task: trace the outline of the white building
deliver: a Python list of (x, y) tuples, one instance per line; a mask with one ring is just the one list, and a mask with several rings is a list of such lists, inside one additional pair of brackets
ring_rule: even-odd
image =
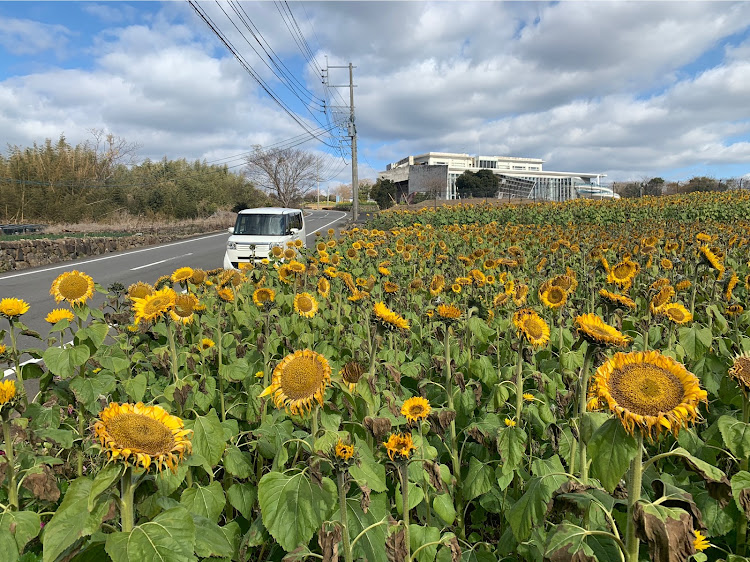
[(578, 198), (620, 198), (611, 188), (601, 185), (601, 178), (607, 175), (602, 173), (562, 172), (543, 170), (543, 159), (497, 156), (474, 156), (458, 153), (429, 152), (418, 156), (409, 156), (397, 162), (388, 165), (386, 171), (378, 173), (380, 178), (390, 180), (399, 185), (399, 194), (410, 195), (417, 192), (438, 193), (439, 198), (454, 199), (459, 197), (456, 186), (456, 179), (466, 171), (477, 172), (486, 168), (501, 177), (498, 198), (513, 197), (555, 201), (563, 201)]

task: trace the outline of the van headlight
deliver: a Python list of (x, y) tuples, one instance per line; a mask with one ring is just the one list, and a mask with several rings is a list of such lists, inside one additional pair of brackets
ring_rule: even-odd
[(237, 248), (236, 242), (232, 241), (228, 241), (227, 244), (227, 249), (230, 250), (236, 250)]

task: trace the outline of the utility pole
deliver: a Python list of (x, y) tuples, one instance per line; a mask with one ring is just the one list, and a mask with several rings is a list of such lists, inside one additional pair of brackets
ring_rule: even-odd
[(316, 169), (317, 193), (317, 210), (320, 210), (320, 160), (318, 157), (316, 164), (317, 164)]
[(328, 69), (332, 68), (349, 69), (349, 77), (350, 81), (348, 86), (344, 85), (333, 85), (328, 87), (348, 87), (350, 92), (350, 114), (348, 126), (348, 135), (351, 139), (351, 155), (352, 177), (352, 221), (356, 222), (358, 218), (358, 198), (359, 194), (358, 173), (357, 150), (357, 138), (355, 120), (354, 91), (353, 72), (354, 66), (350, 63), (346, 66), (331, 66), (327, 67), (325, 77), (328, 78)]

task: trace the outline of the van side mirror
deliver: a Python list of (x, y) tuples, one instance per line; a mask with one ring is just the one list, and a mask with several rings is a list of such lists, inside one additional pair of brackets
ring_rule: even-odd
[(292, 227), (292, 228), (289, 229), (289, 233), (292, 235), (295, 235), (300, 232), (300, 229)]
[(234, 234), (234, 227), (228, 227), (227, 230), (230, 234)]

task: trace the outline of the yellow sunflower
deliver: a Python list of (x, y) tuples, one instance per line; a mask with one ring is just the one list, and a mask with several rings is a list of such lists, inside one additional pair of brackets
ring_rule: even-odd
[(85, 303), (88, 299), (92, 298), (94, 289), (94, 283), (92, 278), (84, 273), (76, 270), (63, 273), (54, 280), (51, 286), (50, 294), (53, 295), (56, 302), (66, 301), (73, 305)]
[(389, 281), (385, 281), (383, 285), (383, 290), (387, 293), (392, 294), (398, 292), (400, 288), (398, 284)]
[(397, 459), (408, 459), (416, 448), (414, 445), (411, 433), (393, 433), (386, 442), (382, 443), (386, 448), (388, 456), (392, 461)]
[(276, 258), (280, 258), (282, 256), (283, 252), (284, 251), (282, 247), (278, 246), (273, 246), (271, 249), (271, 253), (272, 257)]
[(153, 287), (147, 283), (145, 283), (140, 281), (130, 285), (127, 290), (127, 297), (131, 300), (135, 298), (144, 298), (154, 292)]
[(112, 403), (102, 411), (94, 425), (94, 431), (102, 446), (113, 460), (120, 458), (123, 462), (141, 466), (147, 470), (153, 465), (158, 472), (166, 466), (175, 474), (179, 462), (185, 455), (192, 453), (192, 445), (188, 437), (193, 431), (184, 429), (183, 419), (169, 414), (159, 406), (147, 406), (140, 402), (136, 404), (124, 404)]
[(224, 287), (217, 290), (217, 294), (219, 298), (223, 301), (228, 302), (233, 302), (235, 297), (234, 291), (228, 287)]
[(689, 310), (687, 310), (685, 306), (680, 303), (668, 303), (661, 308), (661, 313), (668, 317), (669, 319), (677, 324), (685, 324), (692, 321), (693, 317)]
[(513, 322), (520, 334), (534, 347), (541, 347), (547, 344), (550, 338), (550, 329), (544, 319), (531, 309), (525, 308), (515, 312), (513, 316)]
[(589, 313), (576, 317), (575, 322), (578, 333), (591, 343), (598, 345), (611, 345), (619, 347), (624, 347), (628, 345), (632, 342), (632, 338), (623, 334), (615, 328), (605, 323), (600, 317), (593, 313)]
[(62, 320), (65, 319), (72, 322), (74, 318), (74, 314), (70, 310), (64, 309), (54, 309), (45, 317), (45, 321), (53, 325)]
[(14, 380), (10, 379), (5, 379), (7, 380), (0, 381), (0, 406), (4, 406), (6, 404), (10, 402), (15, 398), (17, 394), (17, 390), (16, 385)]
[(413, 397), (406, 400), (403, 404), (401, 410), (401, 414), (405, 416), (408, 422), (414, 422), (425, 419), (429, 415), (431, 408), (429, 401), (422, 397)]
[(296, 257), (297, 253), (295, 249), (291, 248), (287, 248), (283, 250), (283, 257), (287, 260), (291, 260)]
[(444, 276), (440, 274), (435, 274), (432, 279), (429, 286), (429, 291), (432, 296), (436, 296), (442, 292), (445, 286), (446, 282)]
[(365, 367), (357, 361), (351, 360), (346, 363), (339, 373), (350, 392), (354, 392), (357, 384), (361, 377), (365, 372)]
[(409, 322), (397, 313), (391, 310), (382, 302), (378, 302), (374, 305), (373, 312), (380, 323), (387, 328), (394, 328), (402, 330), (409, 330)]
[(639, 269), (639, 265), (629, 259), (625, 259), (609, 269), (607, 278), (607, 282), (616, 284), (621, 287), (629, 285)]
[(289, 270), (293, 273), (297, 275), (301, 275), (305, 273), (307, 268), (304, 264), (298, 261), (290, 261), (287, 266)]
[(200, 269), (194, 269), (189, 281), (193, 284), (197, 286), (201, 285), (205, 282), (207, 277), (206, 272)]
[(29, 310), (30, 306), (28, 303), (21, 299), (15, 298), (3, 298), (0, 302), (0, 315), (2, 315), (9, 319), (18, 317), (24, 314)]
[(204, 350), (209, 349), (215, 346), (215, 342), (212, 340), (208, 338), (203, 338), (201, 339), (200, 348)]
[(141, 320), (151, 321), (161, 317), (169, 311), (174, 304), (176, 294), (173, 289), (167, 287), (142, 298), (133, 298), (133, 309), (135, 317), (135, 324), (139, 324)]
[(744, 307), (742, 305), (736, 304), (732, 304), (734, 305), (730, 305), (725, 308), (725, 314), (729, 316), (739, 316), (744, 311)]
[(707, 549), (712, 546), (707, 537), (703, 535), (699, 530), (693, 530), (694, 536), (695, 537), (693, 543), (694, 549), (699, 552)]
[(308, 349), (296, 351), (286, 356), (275, 368), (272, 375), (272, 383), (262, 392), (261, 397), (272, 395), (272, 400), (277, 408), (285, 408), (293, 414), (303, 414), (310, 411), (313, 400), (323, 405), (323, 397), (326, 389), (331, 379), (331, 368), (327, 360), (320, 354)]
[(660, 290), (651, 300), (649, 304), (649, 308), (652, 314), (656, 314), (661, 312), (663, 307), (670, 303), (675, 294), (675, 289), (670, 285), (669, 285), (660, 289)]
[(747, 394), (750, 389), (750, 354), (746, 352), (745, 353), (741, 353), (734, 357), (733, 364), (728, 372), (729, 376), (735, 380), (743, 391)]
[(273, 303), (275, 298), (275, 291), (270, 288), (261, 287), (261, 288), (255, 290), (253, 294), (253, 301), (258, 307), (262, 307), (268, 303)]
[(437, 312), (439, 317), (443, 320), (448, 321), (453, 321), (458, 319), (461, 315), (461, 309), (453, 304), (439, 304), (437, 308)]
[(329, 281), (326, 277), (321, 277), (318, 281), (317, 286), (317, 290), (319, 294), (322, 298), (329, 299), (330, 293), (331, 285)]
[(348, 462), (352, 457), (354, 453), (354, 446), (345, 444), (342, 440), (338, 440), (334, 450), (335, 457), (342, 461)]
[(189, 293), (179, 293), (175, 295), (173, 305), (169, 311), (169, 316), (174, 322), (185, 325), (190, 324), (193, 320), (195, 316), (194, 313), (198, 304), (198, 298)]
[(172, 273), (171, 278), (172, 282), (176, 283), (183, 282), (190, 280), (194, 273), (193, 269), (189, 267), (181, 267), (176, 270)]
[(618, 417), (626, 430), (632, 435), (637, 428), (650, 439), (653, 432), (657, 437), (663, 432), (671, 432), (677, 436), (680, 429), (697, 420), (699, 416), (697, 409), (700, 402), (707, 402), (707, 392), (700, 388), (699, 379), (681, 364), (657, 351), (644, 352), (619, 353), (598, 368), (589, 386), (588, 393), (590, 410), (607, 407)]
[(567, 292), (559, 286), (551, 285), (552, 286), (543, 287), (543, 290), (540, 289), (539, 297), (543, 305), (552, 309), (557, 309), (563, 306), (567, 300)]
[(301, 317), (311, 318), (315, 316), (319, 308), (317, 300), (310, 293), (304, 292), (296, 295), (294, 299), (294, 309)]
[(628, 296), (617, 293), (611, 292), (605, 289), (601, 289), (598, 294), (603, 297), (608, 301), (613, 304), (617, 306), (622, 306), (631, 309), (635, 309), (637, 305), (635, 301)]
[(505, 304), (509, 299), (510, 298), (508, 294), (504, 292), (499, 292), (493, 299), (493, 306), (495, 307), (499, 307)]

